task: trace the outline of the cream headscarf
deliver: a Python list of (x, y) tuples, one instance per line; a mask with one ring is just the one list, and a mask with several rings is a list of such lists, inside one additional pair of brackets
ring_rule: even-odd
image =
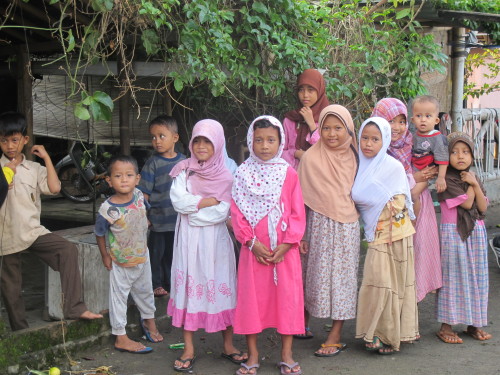
[(327, 147), (321, 139), (315, 144), (303, 155), (299, 164), (298, 172), (305, 204), (312, 210), (341, 223), (351, 223), (357, 221), (358, 215), (354, 203), (351, 198), (351, 191), (355, 178), (358, 165), (357, 145), (354, 130), (354, 125), (351, 115), (345, 107), (338, 105), (329, 105), (322, 110), (319, 120), (320, 133), (327, 116), (332, 115), (340, 119), (349, 133), (345, 142), (334, 149)]

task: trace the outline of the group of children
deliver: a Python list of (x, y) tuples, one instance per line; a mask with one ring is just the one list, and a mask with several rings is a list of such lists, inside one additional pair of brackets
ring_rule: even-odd
[[(162, 115), (149, 124), (155, 154), (146, 164), (140, 176), (136, 162), (131, 157), (117, 156), (110, 161), (107, 179), (116, 192), (100, 208), (95, 230), (104, 265), (110, 272), (110, 317), (116, 349), (133, 353), (149, 353), (152, 349), (129, 339), (125, 333), (127, 299), (130, 292), (140, 312), (145, 336), (151, 343), (164, 340), (154, 323), (154, 296), (170, 294), (167, 311), (174, 326), (183, 328), (184, 350), (172, 366), (179, 372), (192, 371), (196, 359), (193, 333), (199, 329), (223, 334), (223, 357), (240, 366), (236, 374), (257, 374), (260, 364), (257, 335), (267, 328), (275, 328), (282, 338), (281, 358), (277, 365), (282, 374), (302, 374), (292, 352), (293, 338), (313, 338), (308, 322), (311, 316), (332, 319), (332, 328), (315, 356), (334, 357), (347, 347), (340, 341), (344, 320), (357, 318), (356, 337), (364, 339), (366, 350), (388, 355), (400, 350), (400, 344), (420, 339), (417, 303), (428, 293), (437, 289), (437, 319), (443, 324), (437, 335), (445, 343), (462, 343), (451, 325), (467, 324), (467, 334), (481, 341), (492, 337), (485, 332), (488, 285), (485, 227), (482, 221), (488, 205), (482, 185), (472, 171), (474, 144), (464, 133), (452, 133), (447, 142), (433, 130), (439, 110), (436, 99), (421, 96), (413, 101), (412, 118), (418, 132), (412, 141), (406, 107), (399, 99), (382, 99), (357, 133), (352, 118), (346, 107), (328, 104), (322, 75), (310, 68), (297, 79), (299, 109), (287, 113), (284, 123), (271, 116), (259, 116), (248, 127), (247, 143), (250, 156), (232, 173), (228, 166), (223, 127), (217, 121), (206, 119), (195, 124), (189, 146), (189, 159), (174, 150), (178, 135), (175, 119)], [(442, 213), (440, 246), (435, 215), (427, 181), (435, 176)], [(368, 247), (360, 290), (357, 285), (360, 250), (360, 215)], [(248, 354), (233, 346), (233, 332), (247, 337)], [(238, 269), (228, 227), (241, 245)], [(2, 140), (11, 135), (2, 130), (0, 141), (6, 162), (11, 159)], [(414, 212), (412, 198), (419, 201), (418, 212)], [(147, 240), (148, 218), (152, 226)]]

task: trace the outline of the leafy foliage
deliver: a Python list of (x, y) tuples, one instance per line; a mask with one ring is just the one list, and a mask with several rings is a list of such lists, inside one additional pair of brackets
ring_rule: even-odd
[(422, 72), (443, 71), (446, 57), (430, 35), (424, 35), (417, 21), (414, 1), (391, 0), (381, 7), (366, 1), (246, 0), (122, 0), (92, 0), (80, 3), (74, 0), (57, 0), (64, 11), (71, 6), (80, 6), (91, 22), (86, 25), (75, 24), (73, 29), (59, 28), (59, 38), (64, 51), (65, 69), (72, 82), (72, 95), (81, 95), (81, 102), (75, 106), (75, 115), (82, 119), (109, 118), (112, 107), (105, 93), (89, 93), (80, 76), (89, 65), (121, 58), (126, 63), (117, 81), (122, 93), (130, 90), (133, 99), (135, 93), (149, 88), (137, 86), (131, 61), (137, 59), (165, 62), (175, 67), (153, 90), (166, 92), (175, 99), (177, 112), (186, 114), (189, 119), (211, 116), (235, 124), (245, 123), (256, 114), (268, 113), (280, 116), (285, 110), (295, 106), (294, 88), (296, 76), (305, 69), (312, 67), (325, 70), (329, 101), (344, 104), (361, 116), (380, 98), (389, 95), (407, 99), (426, 92), (420, 76)]
[[(495, 14), (500, 14), (500, 1), (496, 0), (434, 0), (436, 7), (440, 9), (446, 9), (464, 11), (470, 11)], [(483, 31), (489, 33), (492, 37), (494, 43), (500, 43), (500, 23), (490, 22), (484, 22), (468, 20), (464, 20), (464, 25), (473, 30)]]
[(500, 50), (496, 49), (497, 50), (484, 50), (483, 53), (479, 53), (469, 54), (466, 61), (466, 80), (471, 77), (474, 70), (480, 67), (487, 67), (487, 72), (483, 75), (487, 80), (491, 80), (491, 83), (485, 83), (478, 87), (473, 83), (466, 83), (464, 90), (464, 96), (479, 97), (496, 91), (500, 91), (500, 82), (497, 77), (500, 77)]

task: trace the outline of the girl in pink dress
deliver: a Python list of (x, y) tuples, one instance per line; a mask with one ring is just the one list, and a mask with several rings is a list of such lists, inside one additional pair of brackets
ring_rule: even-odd
[(302, 287), (302, 276), (299, 244), (305, 229), (305, 209), (297, 174), (281, 156), (284, 148), (284, 133), (282, 125), (276, 118), (269, 116), (261, 116), (254, 120), (248, 131), (247, 140), (250, 156), (237, 170), (232, 192), (231, 212), (235, 236), (242, 245), (238, 270), (238, 288), (234, 327), (236, 333), (247, 335), (249, 358), (237, 372), (238, 375), (249, 374), (256, 374), (259, 367), (259, 355), (257, 345), (257, 334), (268, 328), (275, 328), (282, 337), (282, 356), (278, 366), (282, 374), (301, 374), (300, 365), (292, 358), (292, 349), (293, 335), (304, 332), (304, 305)]
[[(415, 224), (416, 232), (413, 239), (415, 263), (415, 271), (417, 295), (417, 301), (420, 302), (430, 292), (439, 289), (442, 285), (442, 280), (439, 237), (437, 221), (432, 198), (429, 189), (425, 188), (420, 196), (421, 208)], [(371, 117), (381, 117), (388, 121), (391, 126), (391, 141), (387, 153), (392, 156), (403, 164), (411, 190), (415, 185), (417, 181), (426, 181), (437, 173), (437, 167), (428, 167), (416, 172), (412, 171), (411, 162), (413, 139), (407, 124), (408, 115), (406, 106), (399, 100), (394, 98), (384, 98), (377, 103)]]

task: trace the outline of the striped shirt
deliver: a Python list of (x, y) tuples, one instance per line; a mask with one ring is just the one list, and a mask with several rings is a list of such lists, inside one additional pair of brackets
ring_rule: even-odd
[(172, 169), (177, 163), (186, 157), (182, 154), (177, 152), (177, 156), (173, 158), (166, 158), (159, 155), (155, 154), (148, 159), (141, 172), (141, 179), (138, 188), (145, 194), (149, 195), (149, 202), (151, 207), (148, 211), (148, 218), (152, 225), (152, 230), (156, 232), (161, 232), (174, 231), (176, 222), (177, 214), (172, 205), (170, 198), (170, 191), (172, 180), (169, 174)]

